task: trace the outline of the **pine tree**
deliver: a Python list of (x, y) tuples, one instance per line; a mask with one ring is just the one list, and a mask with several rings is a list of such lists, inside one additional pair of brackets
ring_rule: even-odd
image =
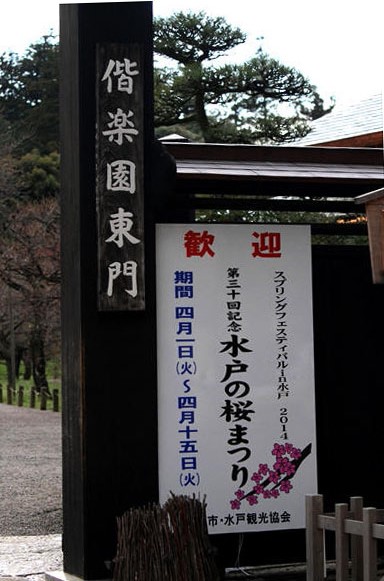
[(193, 13), (179, 12), (168, 18), (156, 18), (154, 25), (154, 47), (157, 54), (173, 60), (177, 66), (158, 68), (155, 72), (155, 126), (161, 129), (158, 134), (185, 127), (198, 140), (208, 142), (255, 143), (288, 142), (306, 134), (309, 130), (308, 121), (314, 113), (318, 116), (327, 111), (323, 108), (323, 102), (316, 89), (301, 73), (271, 57), (259, 47), (254, 58), (240, 65), (227, 64), (214, 67), (209, 62), (225, 55), (232, 49), (245, 42), (246, 36), (240, 29), (231, 27), (223, 17), (209, 17), (205, 12)]

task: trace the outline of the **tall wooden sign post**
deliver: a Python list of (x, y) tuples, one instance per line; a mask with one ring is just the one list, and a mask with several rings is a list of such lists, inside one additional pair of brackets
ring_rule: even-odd
[(64, 572), (82, 579), (104, 579), (109, 577), (108, 563), (114, 556), (116, 537), (116, 518), (129, 508), (157, 500), (157, 432), (156, 387), (154, 222), (150, 178), (153, 141), (152, 82), (152, 2), (147, 2), (104, 3), (60, 5), (62, 168), (62, 225), (63, 433), (63, 532)]

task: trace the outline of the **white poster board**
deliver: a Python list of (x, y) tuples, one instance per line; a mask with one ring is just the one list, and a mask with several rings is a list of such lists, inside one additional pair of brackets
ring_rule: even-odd
[(301, 528), (305, 526), (305, 494), (317, 492), (310, 231), (307, 226), (196, 224), (163, 224), (157, 226), (157, 314), (158, 352), (159, 461), (160, 502), (164, 502), (171, 493), (201, 496), (206, 498), (208, 527), (211, 533), (249, 532)]

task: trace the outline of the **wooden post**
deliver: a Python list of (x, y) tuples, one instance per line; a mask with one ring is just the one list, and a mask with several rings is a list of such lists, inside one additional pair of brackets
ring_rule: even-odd
[(348, 581), (349, 543), (348, 535), (345, 531), (345, 519), (347, 518), (348, 510), (348, 504), (335, 504), (335, 531), (336, 553), (336, 581)]
[(364, 581), (377, 581), (377, 541), (373, 536), (372, 525), (377, 521), (376, 509), (371, 507), (367, 508), (363, 508), (363, 546), (364, 568)]
[(3, 388), (1, 384), (0, 385), (0, 403), (3, 403)]
[(35, 408), (36, 400), (36, 394), (35, 387), (33, 384), (30, 389), (30, 408)]
[(21, 407), (23, 406), (24, 392), (24, 387), (20, 385), (18, 389), (18, 406)]
[(323, 533), (322, 529), (318, 527), (318, 517), (323, 511), (323, 496), (314, 494), (312, 495), (306, 495), (306, 551), (307, 581), (323, 581), (324, 575), (324, 552)]
[(13, 403), (13, 390), (11, 385), (7, 385), (7, 403), (8, 405), (12, 405)]
[(47, 392), (45, 387), (41, 387), (40, 394), (40, 410), (45, 411), (47, 408)]
[[(61, 4), (60, 9), (61, 93), (61, 139), (62, 299), (62, 367), (63, 467), (63, 538), (64, 572), (86, 580), (110, 578), (109, 565), (116, 553), (116, 518), (132, 507), (145, 505), (158, 500), (157, 459), (156, 314), (155, 305), (155, 238), (151, 157), (153, 145), (153, 91), (152, 2), (113, 2), (84, 4)], [(98, 247), (112, 236), (100, 236), (96, 199), (96, 149), (96, 95), (102, 81), (96, 74), (100, 44), (108, 55), (109, 44), (123, 49), (124, 60), (113, 58), (105, 62), (103, 87), (108, 88), (108, 70), (113, 84), (118, 80), (112, 72), (138, 70), (144, 90), (141, 102), (143, 125), (137, 127), (143, 140), (143, 152), (138, 160), (143, 177), (139, 192), (121, 192), (121, 207), (125, 209), (131, 195), (140, 197), (144, 207), (144, 242), (145, 304), (142, 310), (104, 310), (100, 309), (98, 278), (99, 267)], [(122, 92), (119, 107), (129, 115), (131, 101), (128, 92)], [(141, 57), (137, 64), (130, 56), (131, 45), (138, 45)], [(98, 126), (98, 139), (107, 139), (102, 133)], [(107, 109), (104, 115), (113, 114), (116, 110)], [(128, 117), (134, 123), (135, 115)]]
[(56, 387), (53, 391), (53, 411), (58, 412), (59, 410), (59, 391)]
[[(352, 581), (363, 581), (363, 541), (361, 535), (351, 535), (351, 571)], [(352, 519), (359, 521), (362, 521), (363, 517), (363, 497), (351, 497), (350, 502), (350, 509), (352, 513)]]

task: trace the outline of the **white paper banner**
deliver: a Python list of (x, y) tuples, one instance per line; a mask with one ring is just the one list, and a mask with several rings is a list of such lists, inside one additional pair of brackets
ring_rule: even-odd
[(171, 493), (206, 497), (208, 525), (210, 533), (262, 531), (304, 527), (305, 494), (317, 492), (314, 386), (310, 230), (307, 226), (253, 225), (172, 224), (157, 226), (157, 296), (160, 501), (164, 502)]

